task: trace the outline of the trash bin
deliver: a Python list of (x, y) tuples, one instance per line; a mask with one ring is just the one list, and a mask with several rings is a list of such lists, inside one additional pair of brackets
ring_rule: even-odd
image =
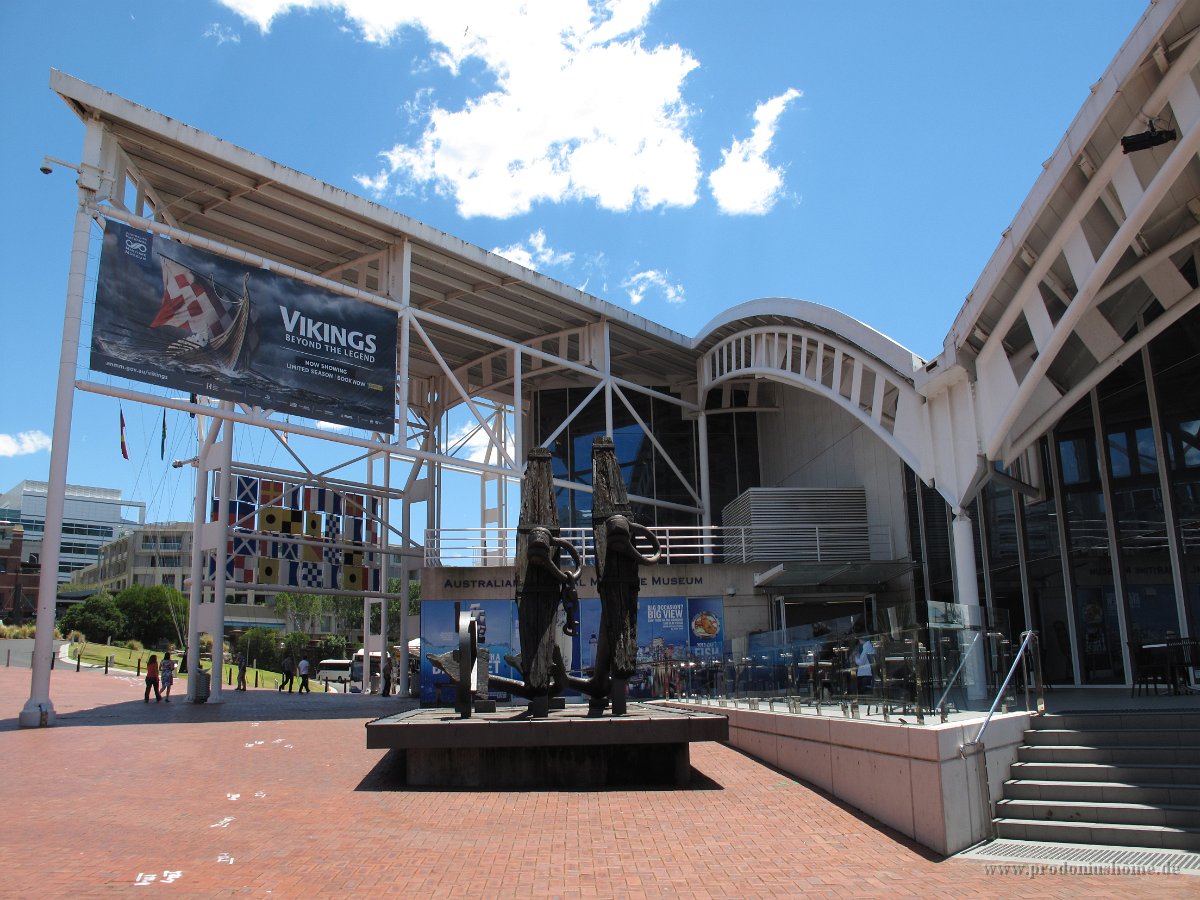
[(209, 699), (210, 691), (210, 672), (198, 668), (199, 669), (188, 677), (195, 680), (193, 702), (198, 703), (204, 703)]
[(372, 673), (370, 680), (370, 689), (372, 693), (379, 693), (380, 689), (380, 677), (379, 673)]

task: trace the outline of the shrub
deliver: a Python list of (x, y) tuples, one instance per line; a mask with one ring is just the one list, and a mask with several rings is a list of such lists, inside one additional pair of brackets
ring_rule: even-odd
[(143, 644), (139, 641), (135, 639), (131, 639), (124, 642), (124, 646), (131, 651), (140, 652), (144, 650)]

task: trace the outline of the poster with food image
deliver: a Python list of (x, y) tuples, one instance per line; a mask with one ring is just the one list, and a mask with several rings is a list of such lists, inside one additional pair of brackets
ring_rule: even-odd
[(693, 597), (688, 599), (688, 627), (691, 655), (698, 658), (720, 657), (724, 640), (724, 598), (714, 597)]

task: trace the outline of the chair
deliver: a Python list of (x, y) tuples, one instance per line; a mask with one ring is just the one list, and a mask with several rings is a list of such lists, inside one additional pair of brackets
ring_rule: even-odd
[(1200, 665), (1200, 641), (1194, 638), (1168, 638), (1166, 642), (1166, 677), (1172, 693), (1190, 693), (1189, 675), (1194, 675), (1193, 670)]
[(1145, 646), (1129, 641), (1128, 646), (1132, 669), (1132, 678), (1131, 697), (1135, 697), (1140, 686), (1146, 696), (1153, 682), (1155, 696), (1159, 695), (1158, 685), (1168, 686), (1166, 643), (1155, 646)]

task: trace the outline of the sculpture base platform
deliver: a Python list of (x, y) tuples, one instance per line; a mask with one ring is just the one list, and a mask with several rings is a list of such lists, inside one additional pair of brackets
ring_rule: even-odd
[(586, 704), (574, 704), (533, 720), (519, 707), (462, 719), (447, 709), (417, 709), (367, 722), (367, 748), (397, 750), (395, 764), (403, 769), (403, 781), (406, 785), (469, 788), (599, 788), (617, 786), (684, 786), (691, 780), (690, 743), (728, 740), (728, 719), (721, 715), (673, 709), (630, 702), (626, 716), (588, 717)]

